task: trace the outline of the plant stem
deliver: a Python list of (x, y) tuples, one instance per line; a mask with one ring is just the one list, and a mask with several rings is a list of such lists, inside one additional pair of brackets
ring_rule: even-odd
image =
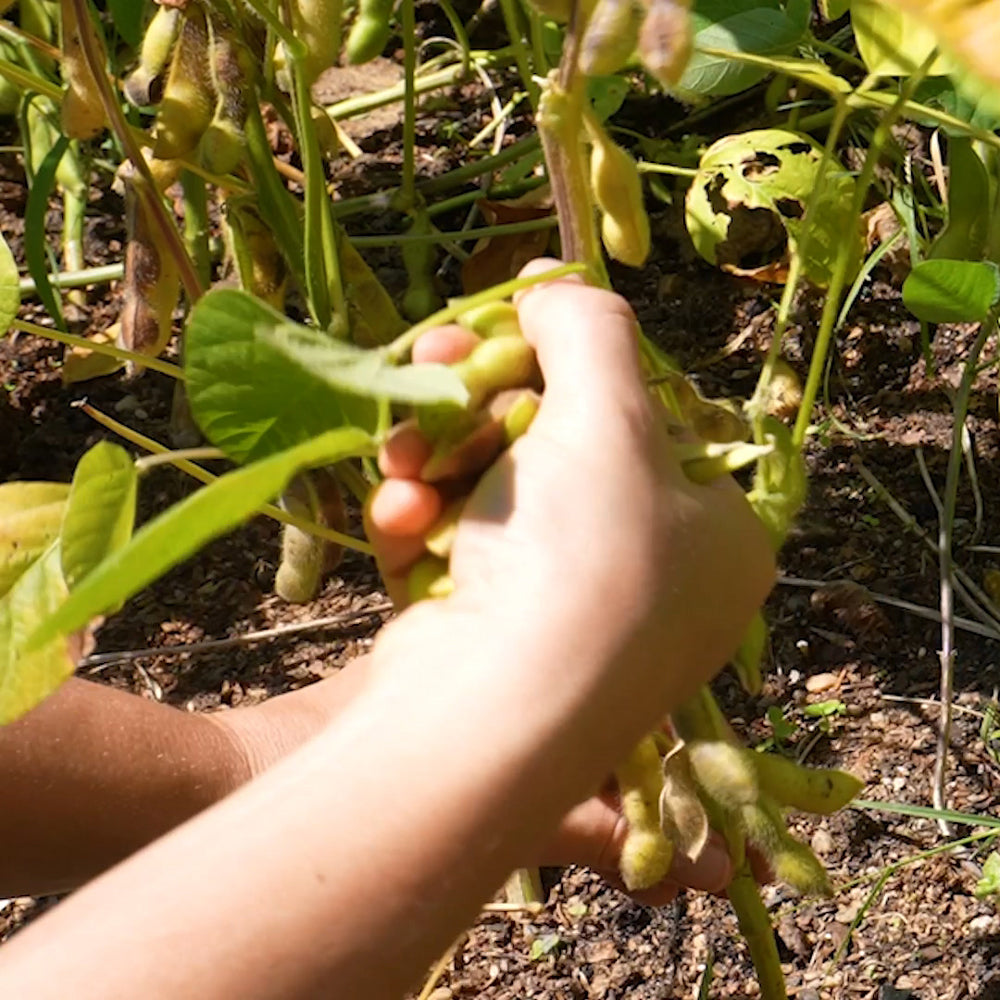
[[(364, 541), (288, 513), (271, 504), (264, 504), (258, 512), (283, 524), (290, 525), (319, 538), (333, 542), (367, 555), (373, 555), (373, 548)], [(171, 451), (167, 447), (139, 433), (86, 403), (80, 409), (94, 420), (131, 443), (153, 454), (165, 454)], [(183, 458), (170, 460), (177, 469), (206, 485), (218, 478), (199, 466)]]
[[(972, 388), (977, 372), (978, 360), (987, 341), (996, 328), (1000, 312), (1000, 307), (995, 306), (981, 325), (975, 341), (965, 362), (961, 380), (953, 404), (953, 428), (942, 510), (939, 520), (939, 543), (940, 607), (942, 619), (940, 661), (940, 721), (933, 779), (932, 801), (935, 808), (945, 809), (944, 787), (947, 768), (947, 755), (951, 739), (955, 655), (954, 644), (954, 566), (952, 549), (954, 521), (963, 454), (962, 441)], [(942, 834), (950, 835), (950, 825), (941, 818), (937, 823)]]
[(25, 321), (14, 319), (9, 328), (16, 330), (103, 355), (144, 366), (178, 380), (184, 380), (183, 371), (177, 365), (130, 351), (108, 344), (96, 343), (86, 338), (41, 326)]
[[(821, 381), (842, 294), (851, 260), (852, 241), (846, 238), (839, 245), (815, 343), (806, 384), (792, 435), (793, 444), (800, 450), (804, 441)], [(874, 133), (861, 170), (856, 182), (850, 217), (853, 221), (859, 218), (882, 151), (891, 136), (891, 127), (898, 117), (910, 96), (922, 80), (934, 57), (933, 53), (915, 74), (904, 82), (895, 101), (879, 122)], [(866, 78), (859, 89), (865, 88), (870, 78)]]
[(414, 0), (403, 0), (400, 8), (404, 46), (404, 102), (402, 179), (399, 193), (400, 207), (403, 211), (411, 212), (416, 208), (415, 185), (416, 170), (415, 166), (416, 138), (416, 98), (415, 81), (417, 60), (416, 55), (416, 32)]
[(500, 0), (500, 5), (523, 87), (527, 93), (533, 109), (537, 110), (539, 106), (539, 88), (532, 73), (531, 53), (522, 29), (521, 7), (513, 0)]
[(207, 188), (204, 180), (186, 169), (181, 177), (184, 211), (184, 241), (202, 284), (207, 287), (210, 283), (211, 275), (211, 262), (209, 248), (209, 223)]
[(558, 224), (554, 216), (525, 221), (452, 232), (433, 231), (429, 233), (411, 235), (406, 233), (381, 236), (370, 236), (350, 237), (351, 244), (359, 248), (386, 247), (396, 246), (408, 243), (430, 243), (437, 244), (451, 242), (460, 242), (494, 236), (512, 235), (553, 228)]
[[(112, 281), (121, 279), (124, 274), (124, 266), (120, 264), (112, 264), (72, 271), (49, 274), (49, 281), (53, 288), (65, 289), (85, 287), (91, 285), (103, 284)], [(19, 280), (19, 289), (22, 297), (33, 295), (36, 291), (36, 286), (34, 280), (28, 276)]]
[(736, 914), (740, 930), (747, 943), (758, 979), (761, 1000), (787, 1000), (787, 991), (770, 917), (760, 895), (759, 888), (746, 863), (728, 886), (727, 895)]

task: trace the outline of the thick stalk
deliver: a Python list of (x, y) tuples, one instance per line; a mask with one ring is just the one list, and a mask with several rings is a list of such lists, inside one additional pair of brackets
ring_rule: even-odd
[[(62, 248), (63, 268), (68, 272), (82, 270), (85, 264), (83, 244), (86, 201), (79, 191), (66, 187), (63, 194), (63, 221)], [(86, 305), (86, 295), (81, 289), (69, 290), (68, 299), (74, 305), (82, 307)]]
[(585, 78), (577, 74), (571, 75), (570, 89), (566, 90), (557, 70), (549, 74), (539, 104), (537, 127), (544, 151), (558, 219), (563, 260), (583, 262), (587, 268), (586, 276), (590, 283), (608, 288), (608, 279), (604, 265), (590, 189), (584, 141), (583, 107)]
[(726, 891), (737, 918), (740, 930), (747, 943), (758, 980), (761, 1000), (787, 1000), (787, 991), (770, 917), (760, 896), (759, 887), (745, 864), (743, 869), (734, 878)]
[(204, 180), (186, 169), (181, 177), (184, 213), (184, 242), (202, 284), (206, 287), (211, 283), (211, 264), (209, 242), (210, 222), (208, 212), (207, 186)]
[[(979, 358), (1000, 317), (1000, 307), (994, 307), (981, 325), (974, 343), (965, 362), (961, 379), (953, 404), (953, 432), (939, 527), (939, 558), (941, 626), (939, 731), (934, 770), (932, 795), (934, 808), (941, 810), (945, 808), (944, 786), (947, 769), (947, 756), (951, 738), (955, 656), (954, 641), (954, 567), (952, 547), (957, 495), (963, 457), (962, 440), (972, 387), (976, 377)], [(950, 827), (947, 821), (939, 818), (938, 825), (943, 834), (950, 835)]]

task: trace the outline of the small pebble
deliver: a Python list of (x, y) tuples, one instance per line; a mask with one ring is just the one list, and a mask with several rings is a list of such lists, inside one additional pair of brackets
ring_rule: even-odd
[(116, 412), (122, 414), (130, 413), (137, 410), (139, 403), (137, 397), (133, 394), (128, 394), (116, 402), (113, 407)]
[(805, 682), (806, 690), (811, 693), (816, 693), (824, 691), (836, 686), (838, 682), (837, 675), (830, 673), (822, 673), (808, 677)]
[(136, 419), (141, 420), (147, 420), (149, 415), (147, 411), (141, 407), (137, 407), (134, 411), (134, 415)]
[(814, 833), (811, 839), (811, 846), (813, 851), (818, 855), (822, 856), (831, 854), (834, 850), (835, 846), (833, 838), (829, 832), (825, 829), (819, 828)]

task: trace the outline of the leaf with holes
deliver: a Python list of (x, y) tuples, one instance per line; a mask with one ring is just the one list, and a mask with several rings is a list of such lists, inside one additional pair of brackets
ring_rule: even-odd
[[(699, 255), (732, 273), (768, 281), (785, 281), (792, 251), (800, 256), (805, 276), (821, 287), (828, 287), (839, 250), (847, 239), (851, 256), (848, 269), (848, 281), (857, 273), (864, 250), (863, 228), (851, 211), (855, 188), (853, 179), (837, 162), (827, 165), (823, 149), (805, 135), (773, 128), (728, 136), (713, 144), (704, 154), (686, 198), (686, 223)], [(811, 218), (805, 219), (807, 208), (818, 187), (820, 194)]]

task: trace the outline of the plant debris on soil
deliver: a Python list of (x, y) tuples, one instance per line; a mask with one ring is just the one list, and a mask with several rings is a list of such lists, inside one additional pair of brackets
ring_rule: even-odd
[[(900, 304), (898, 277), (886, 263), (875, 270), (838, 337), (808, 451), (809, 501), (780, 557), (782, 578), (766, 607), (771, 630), (767, 680), (759, 697), (747, 697), (728, 673), (714, 687), (735, 728), (752, 745), (771, 739), (810, 764), (847, 768), (865, 779), (864, 800), (929, 805), (938, 715), (939, 625), (910, 611), (877, 603), (884, 594), (934, 611), (938, 603), (938, 560), (861, 476), (859, 460), (925, 531), (936, 538), (937, 508), (917, 469), (918, 448), (939, 491), (943, 486), (952, 424), (949, 398), (974, 332), (966, 327), (939, 327), (932, 344), (933, 370), (921, 352), (920, 327)], [(833, 900), (803, 901), (781, 887), (765, 888), (791, 993), (798, 1000), (985, 1000), (1000, 997), (1000, 917), (994, 904), (973, 895), (990, 842), (922, 856), (945, 841), (932, 820), (851, 807), (835, 817), (802, 819), (793, 826), (827, 864), (837, 892)], [(321, 680), (366, 651), (386, 617), (384, 595), (371, 560), (350, 554), (314, 603), (293, 608), (270, 594), (278, 558), (277, 527), (260, 517), (179, 567), (132, 601), (98, 631), (96, 654), (178, 646), (351, 612), (349, 623), (278, 639), (197, 653), (148, 655), (82, 668), (83, 676), (191, 711), (223, 711)], [(755, 997), (757, 990), (750, 961), (726, 900), (688, 893), (661, 910), (642, 907), (583, 868), (545, 871), (542, 910), (489, 911), (463, 936), (431, 993), (432, 998), (666, 1000), (694, 997), (707, 974), (713, 998)], [(752, 391), (770, 340), (779, 288), (731, 277), (694, 257), (676, 205), (653, 210), (654, 254), (642, 272), (613, 269), (614, 284), (632, 301), (644, 329), (695, 376), (705, 396), (746, 398)], [(78, 409), (83, 399), (161, 442), (169, 438), (172, 384), (155, 372), (64, 387), (60, 381), (61, 346), (19, 334), (0, 341), (0, 479), (69, 479), (82, 452), (107, 434)], [(982, 726), (1000, 683), (997, 642), (960, 631), (956, 675), (957, 707), (947, 789), (949, 808), (992, 817), (1000, 804), (1000, 754), (993, 725)], [(956, 532), (956, 562), (981, 585), (1000, 565), (1000, 553), (971, 550), (971, 543), (995, 543), (991, 513), (1000, 505), (996, 380), (988, 370), (977, 384), (969, 425), (984, 517), (980, 525), (968, 477), (963, 481)], [(466, 87), (446, 93), (421, 120), (421, 162), (434, 174), (451, 158), (442, 115), (474, 135), (484, 121), (482, 98)], [(119, 259), (123, 237), (122, 210), (114, 195), (93, 189), (88, 221), (88, 262)], [(0, 153), (0, 225), (18, 255), (26, 188), (18, 157)], [(816, 293), (800, 295), (784, 356), (804, 380), (821, 303)], [(147, 518), (195, 488), (179, 471), (159, 467), (143, 479), (140, 517)], [(91, 290), (79, 324), (85, 331), (107, 327), (119, 307), (114, 287)], [(358, 137), (383, 167), (399, 158), (399, 118), (389, 115), (381, 132)], [(0, 941), (52, 904), (52, 900), (15, 900), (0, 904)], [(349, 169), (349, 194), (363, 193), (364, 170)], [(389, 254), (372, 259), (381, 276), (399, 271)], [(45, 324), (40, 307), (27, 304), (25, 318)], [(973, 830), (955, 825), (955, 839)]]

